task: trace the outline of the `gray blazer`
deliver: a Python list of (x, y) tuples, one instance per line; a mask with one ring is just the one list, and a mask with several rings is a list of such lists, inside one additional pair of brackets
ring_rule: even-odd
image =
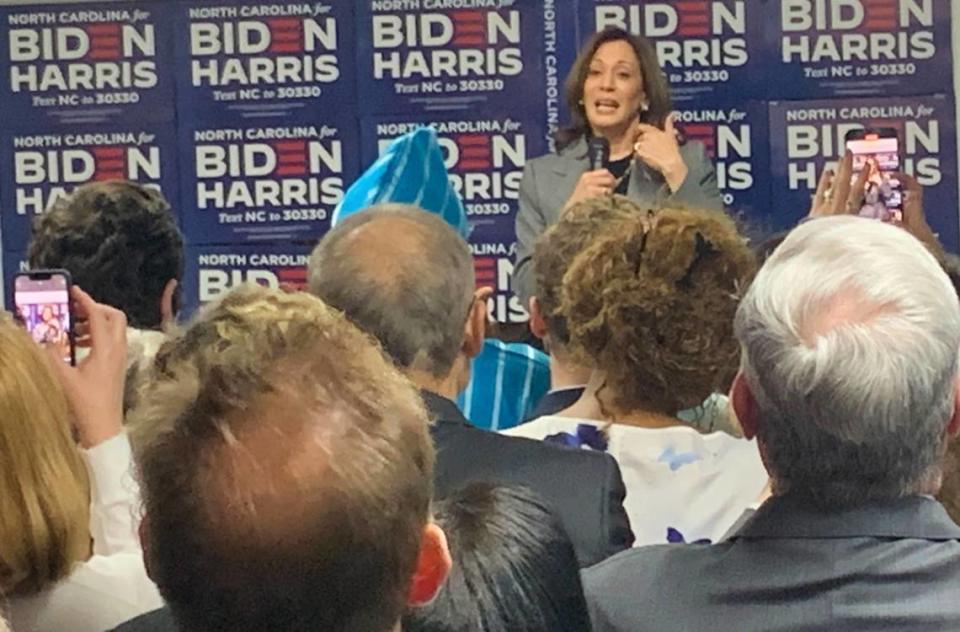
[[(515, 269), (513, 275), (513, 290), (526, 306), (529, 299), (535, 292), (531, 258), (536, 240), (547, 228), (558, 220), (581, 175), (589, 169), (586, 140), (581, 138), (558, 153), (545, 155), (526, 162), (519, 192), (519, 207), (516, 219), (517, 248)], [(705, 154), (703, 145), (698, 142), (688, 142), (680, 147), (680, 153), (688, 168), (688, 175), (681, 187), (672, 194), (661, 175), (638, 161), (630, 175), (627, 196), (642, 205), (652, 208), (659, 208), (670, 202), (701, 208), (722, 210), (723, 206), (713, 164)]]
[(937, 500), (916, 496), (834, 513), (811, 512), (789, 498), (770, 498), (732, 538), (714, 545), (669, 545), (638, 548), (619, 554), (583, 572), (584, 583), (595, 631), (775, 631), (818, 630), (871, 631), (960, 630), (960, 530)]

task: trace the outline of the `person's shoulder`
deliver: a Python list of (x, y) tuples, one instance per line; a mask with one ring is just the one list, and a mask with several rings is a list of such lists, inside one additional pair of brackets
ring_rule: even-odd
[[(722, 542), (717, 544), (668, 544), (637, 547), (622, 552), (584, 570), (582, 574), (584, 588), (592, 594), (613, 594), (620, 598), (628, 600), (639, 595), (671, 593), (677, 589), (675, 580), (692, 577), (697, 570), (728, 552), (732, 543)], [(625, 591), (626, 585), (631, 588)]]
[(553, 465), (565, 468), (605, 468), (609, 462), (613, 462), (613, 457), (605, 453), (591, 450), (580, 449), (547, 443), (540, 438), (525, 433), (524, 430), (533, 430), (535, 434), (541, 430), (548, 429), (548, 421), (553, 418), (542, 417), (535, 420), (500, 433), (490, 431), (471, 426), (460, 426), (455, 429), (450, 427), (446, 432), (460, 435), (460, 440), (467, 442), (476, 449), (489, 449), (510, 455), (517, 460), (536, 459), (536, 462), (545, 466)]

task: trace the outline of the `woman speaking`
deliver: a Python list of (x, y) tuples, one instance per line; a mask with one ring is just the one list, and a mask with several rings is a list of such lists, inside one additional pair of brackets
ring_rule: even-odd
[(609, 28), (594, 35), (581, 50), (567, 79), (565, 93), (573, 123), (557, 135), (558, 153), (540, 157), (526, 162), (520, 188), (516, 230), (518, 244), (513, 283), (514, 291), (526, 305), (535, 293), (531, 259), (536, 238), (569, 207), (586, 198), (617, 193), (625, 195), (646, 208), (659, 208), (665, 204), (722, 210), (722, 203), (713, 166), (699, 143), (679, 144), (674, 128), (669, 89), (651, 44), (646, 40), (618, 28)]

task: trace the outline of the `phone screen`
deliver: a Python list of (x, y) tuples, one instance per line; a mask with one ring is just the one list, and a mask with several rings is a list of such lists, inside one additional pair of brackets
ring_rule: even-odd
[(856, 181), (864, 169), (871, 169), (864, 191), (864, 201), (858, 215), (890, 222), (901, 222), (903, 202), (902, 184), (893, 174), (900, 171), (899, 143), (896, 136), (887, 136), (877, 133), (867, 132), (860, 138), (847, 140), (847, 148), (851, 151), (853, 159), (852, 183)]
[(74, 358), (71, 334), (72, 328), (69, 293), (69, 278), (62, 273), (16, 275), (14, 283), (14, 300), (18, 318), (25, 326), (30, 335), (38, 344), (53, 345), (61, 351), (65, 362), (74, 363)]

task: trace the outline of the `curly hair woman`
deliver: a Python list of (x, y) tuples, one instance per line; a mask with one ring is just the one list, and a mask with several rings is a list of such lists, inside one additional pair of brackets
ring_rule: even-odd
[(594, 236), (565, 272), (557, 314), (565, 320), (570, 336), (570, 351), (593, 372), (584, 395), (568, 409), (509, 430), (507, 434), (546, 439), (574, 446), (608, 450), (619, 462), (627, 488), (626, 508), (639, 545), (669, 542), (717, 541), (762, 492), (767, 478), (755, 444), (720, 432), (702, 434), (676, 417), (676, 411), (694, 407), (713, 393), (726, 391), (738, 365), (739, 349), (733, 334), (733, 318), (740, 296), (755, 269), (755, 258), (729, 218), (717, 212), (676, 208), (647, 211), (623, 196), (592, 198), (573, 207), (550, 231), (589, 231)]

